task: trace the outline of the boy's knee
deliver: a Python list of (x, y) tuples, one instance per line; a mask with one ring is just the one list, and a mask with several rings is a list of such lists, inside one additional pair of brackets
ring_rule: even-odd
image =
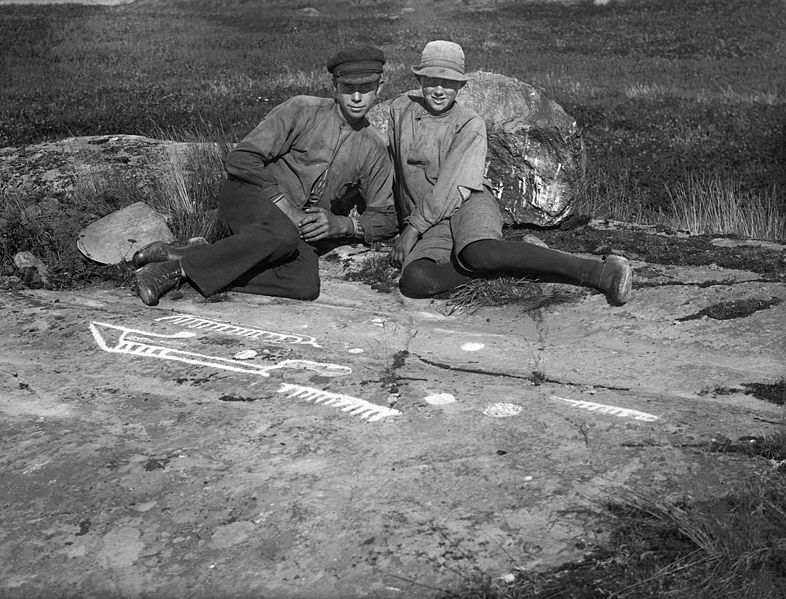
[(289, 271), (286, 276), (288, 283), (282, 283), (287, 286), (286, 296), (294, 299), (309, 301), (319, 298), (321, 282), (319, 271), (319, 264), (316, 254), (312, 252), (308, 253), (302, 249), (301, 254), (296, 260), (297, 267)]
[(307, 276), (302, 278), (294, 292), (294, 299), (309, 301), (315, 300), (319, 297), (320, 291), (320, 279), (317, 271), (313, 276)]
[(401, 293), (407, 297), (419, 299), (431, 297), (441, 291), (434, 278), (429, 271), (416, 261), (404, 268), (400, 279), (399, 286)]
[(469, 243), (458, 255), (460, 264), (472, 272), (479, 273), (488, 272), (494, 270), (494, 265), (492, 262), (492, 254), (484, 240)]
[(318, 281), (316, 284), (310, 285), (304, 285), (293, 291), (289, 298), (306, 301), (312, 301), (318, 299), (320, 292), (320, 286)]
[(299, 232), (295, 226), (289, 221), (286, 226), (281, 227), (274, 235), (275, 238), (281, 251), (289, 254), (297, 251), (301, 240)]

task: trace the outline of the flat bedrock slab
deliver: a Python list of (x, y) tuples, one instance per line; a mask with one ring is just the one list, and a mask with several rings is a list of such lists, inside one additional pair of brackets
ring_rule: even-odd
[[(746, 272), (662, 267), (625, 307), (610, 307), (603, 296), (583, 288), (544, 283), (544, 291), (570, 291), (571, 300), (530, 315), (513, 306), (449, 315), (444, 301), (410, 301), (325, 275), (322, 298), (312, 303), (230, 294), (224, 302), (208, 303), (185, 287), (180, 300), (168, 295), (157, 308), (146, 308), (127, 288), (66, 292), (0, 292), (0, 504), (4, 505), (0, 541), (2, 596), (159, 596), (392, 597), (428, 595), (425, 585), (447, 588), (462, 584), (461, 573), (479, 568), (493, 575), (577, 559), (605, 534), (596, 516), (600, 503), (627, 488), (664, 498), (697, 500), (733, 491), (740, 478), (769, 467), (767, 461), (709, 451), (713, 439), (766, 434), (783, 422), (783, 407), (744, 394), (744, 384), (774, 382), (783, 377), (786, 301), (735, 320), (680, 319), (718, 302), (757, 297), (786, 299), (786, 286)], [(451, 394), (457, 401), (433, 406), (426, 398)], [(702, 287), (706, 280), (722, 280), (725, 284)]]

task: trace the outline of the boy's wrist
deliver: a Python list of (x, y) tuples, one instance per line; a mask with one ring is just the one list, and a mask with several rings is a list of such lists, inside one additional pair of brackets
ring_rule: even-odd
[(353, 237), (360, 238), (365, 238), (365, 233), (363, 227), (359, 220), (357, 216), (351, 215), (347, 217), (349, 220), (349, 230), (347, 234)]

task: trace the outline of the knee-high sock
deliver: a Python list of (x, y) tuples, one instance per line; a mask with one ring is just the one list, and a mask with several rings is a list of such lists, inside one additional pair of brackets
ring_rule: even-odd
[(401, 292), (406, 296), (416, 298), (426, 298), (452, 289), (472, 279), (469, 273), (460, 272), (453, 263), (438, 264), (428, 259), (418, 259), (407, 265), (402, 273), (400, 284)]
[(521, 274), (553, 274), (569, 278), (577, 282), (597, 286), (603, 262), (600, 257), (586, 257), (522, 242), (489, 239), (472, 242), (460, 252), (460, 261), (468, 268), (477, 273), (496, 273), (507, 272)]

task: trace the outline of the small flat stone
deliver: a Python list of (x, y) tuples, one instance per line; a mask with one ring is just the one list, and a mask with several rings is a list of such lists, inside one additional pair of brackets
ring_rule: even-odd
[(167, 225), (165, 217), (143, 202), (138, 202), (127, 207), (110, 214), (92, 223), (80, 232), (77, 242), (78, 249), (87, 257), (97, 262), (105, 264), (118, 264), (124, 261), (130, 261), (135, 252), (153, 241), (173, 242), (175, 238)]

